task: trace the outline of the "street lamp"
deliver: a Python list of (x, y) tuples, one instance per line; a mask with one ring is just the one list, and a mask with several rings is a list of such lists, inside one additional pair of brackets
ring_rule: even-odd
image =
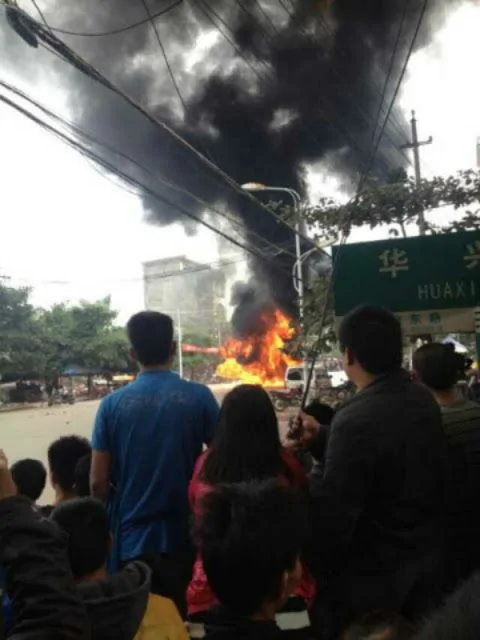
[[(287, 193), (293, 201), (295, 217), (295, 238), (296, 260), (294, 267), (294, 287), (298, 296), (298, 301), (299, 315), (301, 326), (304, 327), (304, 292), (303, 271), (301, 247), (301, 236), (305, 235), (305, 227), (301, 209), (301, 198), (297, 191), (293, 189), (285, 187), (272, 186), (254, 182), (242, 184), (242, 189), (249, 192), (255, 192), (266, 191)], [(306, 354), (304, 352), (304, 386), (308, 378), (308, 364)]]

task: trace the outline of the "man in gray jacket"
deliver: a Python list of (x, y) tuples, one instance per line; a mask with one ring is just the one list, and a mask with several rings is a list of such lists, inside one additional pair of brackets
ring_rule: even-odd
[(442, 523), (444, 507), (444, 443), (440, 411), (429, 391), (413, 382), (402, 368), (402, 332), (398, 320), (386, 309), (366, 306), (354, 310), (344, 318), (339, 331), (339, 340), (346, 373), (358, 389), (356, 396), (336, 414), (328, 433), (323, 476), (312, 474), (311, 501), (314, 537), (310, 557), (312, 568), (323, 585), (322, 592), (331, 599), (328, 610), (335, 612), (332, 629), (335, 634), (355, 618), (375, 610), (397, 612), (412, 618), (422, 615), (434, 598), (442, 559)]

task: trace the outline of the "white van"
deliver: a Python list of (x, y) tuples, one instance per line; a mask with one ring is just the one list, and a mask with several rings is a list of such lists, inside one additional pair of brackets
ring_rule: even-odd
[[(324, 361), (315, 365), (314, 374), (316, 380), (319, 379), (321, 385), (322, 379), (323, 378), (325, 382), (325, 386), (329, 387), (336, 388), (347, 382), (348, 378), (343, 370), (331, 369), (327, 368)], [(304, 383), (304, 371), (302, 365), (295, 365), (287, 368), (285, 375), (285, 387), (288, 389), (297, 389), (303, 387)]]

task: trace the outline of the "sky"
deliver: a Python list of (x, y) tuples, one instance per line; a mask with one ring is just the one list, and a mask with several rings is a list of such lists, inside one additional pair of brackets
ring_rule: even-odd
[[(143, 306), (142, 262), (159, 258), (185, 254), (193, 260), (212, 262), (220, 257), (214, 233), (204, 229), (189, 237), (179, 225), (162, 228), (145, 223), (140, 199), (100, 173), (83, 157), (9, 107), (0, 103), (0, 173), (2, 177), (0, 193), (0, 276), (9, 277), (12, 284), (31, 286), (33, 303), (44, 308), (61, 301), (94, 300), (109, 294), (122, 322)], [(466, 5), (453, 14), (428, 48), (413, 56), (399, 101), (406, 114), (416, 109), (420, 139), (433, 136), (434, 144), (422, 148), (422, 171), (424, 176), (447, 175), (459, 169), (475, 167), (476, 161), (476, 139), (480, 134), (480, 85), (475, 79), (474, 62), (480, 58), (480, 7)], [(310, 196), (338, 195), (342, 179), (330, 173), (325, 165), (319, 164), (309, 170)], [(44, 93), (65, 111), (67, 98), (58, 91), (48, 74), (39, 74), (37, 82), (38, 98)], [(203, 38), (191, 48), (192, 66), (212, 44), (212, 38)], [(374, 233), (364, 229), (354, 233), (355, 242), (387, 236), (387, 228)], [(245, 265), (239, 265), (239, 277), (245, 276)], [(14, 83), (15, 77), (9, 69), (7, 79)], [(4, 70), (0, 62), (0, 79), (5, 79)], [(238, 256), (239, 250), (233, 246), (231, 256)]]

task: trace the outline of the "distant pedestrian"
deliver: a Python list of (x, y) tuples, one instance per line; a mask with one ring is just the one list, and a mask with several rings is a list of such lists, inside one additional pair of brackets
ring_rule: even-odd
[(152, 592), (171, 598), (183, 614), (185, 609), (185, 590), (191, 576), (194, 552), (190, 541), (188, 487), (195, 463), (205, 444), (209, 444), (213, 438), (218, 417), (218, 405), (211, 391), (205, 386), (180, 379), (171, 369), (177, 348), (172, 319), (158, 312), (145, 311), (134, 315), (126, 325), (131, 347), (131, 355), (140, 365), (140, 373), (135, 381), (104, 398), (97, 413), (92, 439), (93, 449), (91, 473), (92, 496), (108, 502), (114, 542), (112, 553), (113, 568), (134, 559), (141, 559), (152, 568)]

